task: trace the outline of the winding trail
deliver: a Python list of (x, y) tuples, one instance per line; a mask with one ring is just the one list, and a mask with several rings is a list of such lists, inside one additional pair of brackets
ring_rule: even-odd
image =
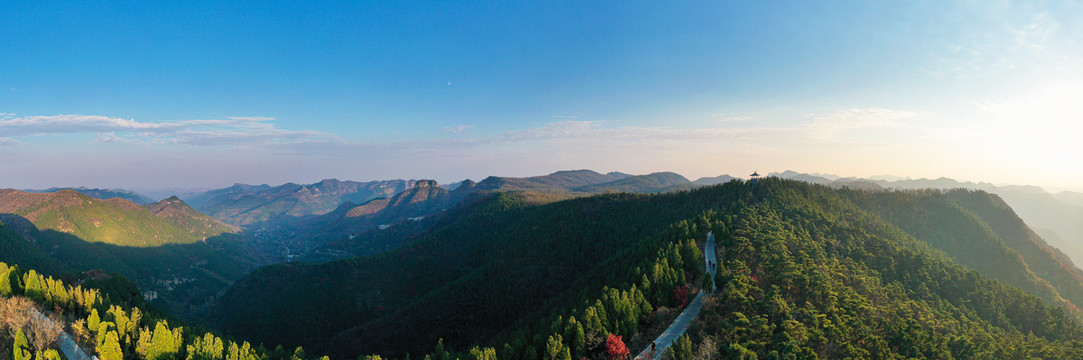
[[(684, 334), (698, 315), (702, 307), (705, 295), (701, 290), (686, 308), (673, 322), (654, 342), (656, 348), (652, 357), (650, 344), (640, 353), (633, 360), (657, 360), (661, 358), (667, 348), (680, 336)], [(704, 257), (707, 270), (711, 275), (713, 281), (716, 276), (717, 266), (710, 266), (711, 263), (717, 263), (715, 256), (715, 239), (712, 232), (708, 232), (707, 241), (704, 247)]]

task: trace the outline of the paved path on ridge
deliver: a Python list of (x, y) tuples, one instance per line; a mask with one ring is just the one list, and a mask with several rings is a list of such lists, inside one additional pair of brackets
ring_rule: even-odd
[[(686, 308), (673, 322), (654, 342), (656, 349), (652, 357), (650, 353), (651, 349), (649, 345), (633, 359), (637, 360), (657, 360), (661, 358), (667, 348), (681, 335), (686, 331), (698, 315), (703, 304), (705, 295), (702, 290), (689, 304)], [(712, 232), (708, 232), (707, 241), (704, 247), (705, 263), (708, 272), (715, 278), (717, 266), (710, 266), (711, 263), (716, 263), (715, 254), (715, 240)]]
[[(72, 339), (66, 332), (62, 331), (56, 340), (56, 343), (60, 349), (62, 354), (69, 360), (91, 360), (91, 358), (86, 354), (83, 351)], [(52, 322), (52, 320), (47, 317), (35, 308), (30, 308), (31, 314)]]

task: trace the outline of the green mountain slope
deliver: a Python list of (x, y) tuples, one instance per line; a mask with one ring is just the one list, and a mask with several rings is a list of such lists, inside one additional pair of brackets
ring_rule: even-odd
[(1083, 318), (1076, 304), (1083, 300), (1083, 273), (1064, 257), (1058, 257), (1057, 252), (1029, 229), (1001, 199), (988, 193), (963, 190), (942, 191), (925, 190), (896, 192), (847, 192), (854, 201), (870, 211), (947, 254), (960, 263), (1006, 283), (1014, 285), (1047, 301), (1068, 308), (1075, 318)]
[(50, 193), (28, 193), (12, 190), (0, 190), (0, 218), (5, 224), (0, 261), (38, 269), (53, 274), (75, 271), (101, 270), (120, 273), (148, 291), (153, 303), (175, 315), (186, 317), (198, 315), (225, 289), (254, 266), (245, 258), (241, 243), (228, 227), (188, 207), (174, 197), (145, 207), (119, 198), (100, 200), (74, 191), (66, 190)]
[[(717, 286), (721, 292), (691, 333), (706, 353), (733, 358), (743, 352), (770, 359), (772, 354), (798, 354), (800, 358), (884, 358), (919, 357), (989, 358), (1004, 350), (1035, 356), (1069, 358), (1080, 353), (1083, 333), (1070, 314), (1052, 306), (1069, 304), (1054, 295), (1071, 293), (1071, 284), (1057, 279), (1044, 258), (1016, 256), (1015, 268), (970, 270), (954, 262), (955, 249), (973, 249), (977, 255), (1027, 253), (1025, 239), (1005, 241), (1026, 228), (1019, 222), (988, 226), (1003, 203), (932, 194), (931, 205), (909, 203), (911, 195), (873, 195), (771, 178), (755, 186), (739, 181), (688, 191), (649, 195), (612, 194), (539, 205), (526, 205), (521, 194), (497, 194), (453, 211), (400, 248), (379, 255), (322, 264), (285, 264), (258, 269), (228, 289), (217, 312), (218, 325), (235, 335), (260, 341), (303, 345), (345, 358), (374, 353), (397, 356), (428, 353), (439, 338), (461, 352), (473, 345), (492, 346), (502, 359), (536, 360), (567, 346), (572, 357), (603, 357), (605, 333), (621, 334), (632, 347), (649, 345), (647, 330), (677, 301), (675, 290), (683, 284), (700, 284), (703, 264), (695, 244), (709, 229), (718, 234), (724, 267)], [(896, 225), (892, 213), (901, 216), (927, 207), (953, 215), (913, 220), (931, 231)], [(1026, 291), (992, 279), (1020, 283)], [(989, 257), (997, 265), (1009, 257)]]
[(175, 196), (145, 206), (153, 213), (153, 214), (185, 232), (203, 240), (212, 237), (227, 233), (235, 233), (239, 231), (239, 228), (225, 224), (205, 214), (199, 212), (190, 207), (186, 203)]
[[(615, 265), (622, 274), (632, 270), (626, 263), (612, 264), (606, 260), (626, 258), (641, 242), (659, 243), (660, 238), (641, 235), (663, 233), (678, 217), (662, 208), (688, 210), (690, 204), (676, 197), (644, 206), (628, 206), (645, 202), (646, 198), (639, 195), (617, 195), (573, 200), (541, 206), (526, 206), (520, 194), (500, 193), (462, 208), (440, 220), (431, 232), (406, 246), (374, 257), (312, 265), (293, 263), (262, 268), (235, 285), (223, 298), (219, 324), (238, 336), (267, 342), (281, 341), (285, 344), (312, 344), (317, 349), (330, 349), (329, 340), (346, 330), (336, 341), (344, 356), (366, 350), (373, 344), (385, 343), (389, 350), (419, 352), (443, 336), (448, 343), (464, 344), (477, 339), (477, 334), (493, 335), (522, 317), (531, 314), (548, 301), (562, 295), (577, 297), (584, 288), (563, 285), (575, 281), (596, 282), (607, 277)], [(373, 323), (429, 324), (423, 327), (391, 329), (380, 326), (356, 329), (357, 324)], [(654, 249), (635, 254), (640, 266), (652, 266)], [(472, 316), (455, 338), (442, 330), (458, 326), (459, 316)], [(442, 291), (454, 291), (456, 295), (426, 295), (449, 283), (457, 285)], [(466, 302), (481, 302), (474, 305), (492, 312), (472, 314)], [(479, 282), (488, 274), (498, 274), (500, 284)], [(435, 324), (430, 316), (435, 309), (448, 309)], [(487, 287), (502, 288), (502, 296), (489, 296)], [(377, 337), (369, 337), (370, 329), (388, 329)], [(624, 226), (634, 218), (638, 226)], [(668, 292), (659, 290), (659, 296), (666, 297)], [(327, 307), (339, 310), (325, 313)], [(257, 297), (266, 301), (249, 301)]]
[(66, 190), (50, 193), (28, 193), (10, 189), (0, 190), (0, 213), (9, 213), (24, 217), (32, 222), (40, 229), (49, 229), (72, 234), (86, 241), (138, 247), (158, 246), (166, 244), (176, 244), (193, 243), (201, 239), (159, 218), (145, 207), (120, 198), (114, 198), (106, 200), (97, 199), (75, 191)]
[(953, 263), (937, 251), (921, 250), (928, 243), (911, 237), (837, 197), (831, 190), (770, 179), (761, 181), (756, 204), (743, 211), (731, 234), (719, 249), (724, 268), (717, 303), (704, 309), (691, 337), (673, 353), (678, 356), (691, 356), (691, 350), (708, 346), (721, 358), (843, 358), (868, 359), (909, 358), (970, 359), (1079, 358), (1083, 353), (1080, 325), (1065, 314), (1034, 296)]
[(856, 189), (907, 189), (911, 190), (932, 189), (963, 189), (980, 190), (999, 195), (1027, 225), (1036, 231), (1045, 233), (1044, 240), (1071, 258), (1073, 263), (1083, 263), (1083, 207), (1078, 200), (1082, 198), (1079, 193), (1065, 192), (1051, 194), (1036, 186), (996, 186), (992, 184), (960, 181), (946, 178), (928, 179), (912, 179), (887, 176), (872, 180), (849, 178), (841, 178), (831, 175), (818, 176), (790, 171), (771, 174), (784, 178), (824, 184), (834, 187), (845, 186)]
[(577, 194), (581, 193), (575, 189), (587, 186), (612, 182), (624, 179), (631, 175), (613, 172), (605, 175), (591, 170), (569, 170), (565, 171), (558, 171), (547, 175), (522, 178), (491, 176), (477, 183), (474, 188), (480, 191), (523, 191), (545, 193), (556, 193)]
[(650, 174), (633, 176), (611, 182), (591, 185), (576, 188), (575, 190), (587, 193), (619, 192), (640, 193), (654, 193), (666, 191), (683, 190), (691, 188), (693, 184), (689, 180), (678, 174), (670, 172), (659, 172)]

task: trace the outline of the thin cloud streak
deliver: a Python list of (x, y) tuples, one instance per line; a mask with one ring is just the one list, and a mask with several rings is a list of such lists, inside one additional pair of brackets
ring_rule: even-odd
[[(147, 132), (141, 129), (154, 128), (130, 121), (106, 123), (124, 125), (121, 131), (100, 132), (94, 143), (80, 145), (83, 150), (65, 152), (62, 158), (72, 158), (71, 168), (51, 175), (57, 178), (70, 178), (72, 174), (106, 168), (122, 177), (149, 168), (161, 169), (157, 183), (172, 186), (218, 186), (235, 182), (305, 181), (301, 176), (361, 179), (404, 178), (434, 178), (453, 180), (486, 175), (535, 175), (546, 171), (573, 168), (609, 169), (629, 172), (676, 171), (687, 176), (714, 176), (737, 169), (790, 168), (849, 174), (899, 173), (911, 176), (950, 176), (998, 181), (988, 169), (974, 167), (989, 156), (975, 155), (973, 130), (951, 132), (950, 123), (942, 124), (942, 118), (958, 115), (878, 108), (853, 108), (818, 114), (798, 115), (778, 126), (761, 126), (781, 119), (687, 128), (659, 126), (616, 126), (610, 121), (572, 120), (556, 121), (532, 128), (486, 135), (456, 132), (421, 140), (390, 142), (358, 142), (315, 130), (294, 131), (276, 128), (271, 119), (235, 118), (168, 122), (177, 128)], [(4, 151), (29, 159), (47, 159), (49, 151), (37, 155), (37, 135), (21, 142), (9, 137), (0, 137)], [(176, 183), (193, 177), (188, 174), (204, 174), (207, 178), (194, 177), (201, 184)], [(991, 128), (979, 133), (1002, 132), (1004, 128)], [(1008, 169), (1019, 164), (1004, 163), (997, 167)], [(139, 168), (125, 169), (126, 164), (141, 164)], [(1074, 173), (1059, 177), (1071, 182)], [(97, 184), (101, 186), (118, 186), (126, 184)], [(209, 168), (223, 171), (208, 174)], [(127, 151), (137, 145), (140, 151)], [(219, 151), (223, 145), (231, 151)]]
[(271, 117), (230, 117), (223, 119), (210, 119), (157, 122), (142, 122), (131, 119), (127, 119), (97, 115), (61, 115), (17, 117), (13, 114), (3, 114), (0, 118), (0, 137), (82, 134), (98, 134), (97, 141), (101, 143), (120, 143), (150, 145), (178, 144), (200, 146), (232, 146), (272, 144), (314, 140), (327, 141), (343, 141), (338, 135), (312, 130), (295, 131), (276, 128)]

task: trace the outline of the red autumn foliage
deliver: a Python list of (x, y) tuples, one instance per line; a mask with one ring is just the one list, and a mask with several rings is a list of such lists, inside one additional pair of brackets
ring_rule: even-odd
[(625, 344), (622, 340), (622, 336), (618, 336), (614, 334), (610, 334), (606, 340), (606, 350), (611, 360), (623, 360), (627, 359), (630, 353)]
[(683, 285), (674, 289), (673, 295), (673, 299), (674, 303), (680, 305), (678, 306), (682, 308), (688, 304), (689, 300), (690, 291), (688, 285)]

